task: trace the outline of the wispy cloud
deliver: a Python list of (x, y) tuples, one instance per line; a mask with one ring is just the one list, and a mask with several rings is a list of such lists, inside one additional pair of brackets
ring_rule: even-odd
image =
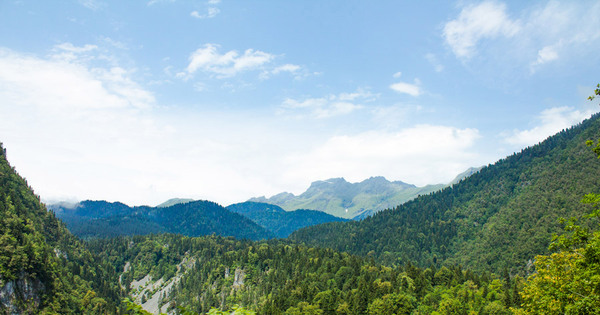
[(574, 58), (595, 53), (599, 48), (600, 30), (600, 3), (564, 2), (550, 1), (544, 4), (530, 7), (514, 14), (517, 18), (511, 17), (507, 5), (501, 2), (488, 1), (478, 4), (465, 6), (456, 18), (446, 23), (443, 30), (443, 37), (455, 56), (466, 62), (481, 54), (487, 60), (495, 60), (499, 62), (510, 60), (511, 65), (534, 73), (544, 65), (560, 62), (564, 58)]
[(419, 79), (415, 79), (414, 83), (400, 82), (394, 83), (389, 86), (390, 88), (391, 89), (397, 92), (403, 94), (407, 94), (416, 97), (422, 94), (422, 90), (420, 86), (420, 84), (421, 84)]
[(189, 16), (191, 16), (198, 19), (208, 19), (213, 18), (219, 14), (220, 13), (220, 9), (216, 7), (221, 1), (219, 0), (210, 0), (206, 2), (206, 7), (203, 14), (197, 10), (192, 11)]
[(245, 50), (243, 55), (234, 50), (221, 54), (219, 51), (219, 45), (209, 43), (198, 49), (191, 54), (189, 58), (189, 64), (186, 69), (186, 73), (179, 73), (180, 78), (187, 75), (191, 75), (198, 71), (202, 71), (214, 75), (218, 78), (225, 78), (234, 76), (241, 72), (259, 69), (266, 64), (270, 63), (275, 57), (274, 55), (264, 52), (258, 50), (250, 49)]
[(353, 181), (358, 181), (377, 174), (387, 174), (393, 178), (400, 178), (404, 181), (420, 185), (449, 181), (458, 173), (472, 165), (477, 165), (481, 163), (480, 158), (475, 152), (475, 141), (480, 138), (479, 131), (475, 129), (461, 129), (449, 126), (419, 125), (395, 132), (377, 131), (370, 131), (353, 135), (335, 136), (308, 152), (290, 157), (287, 161), (290, 165), (294, 165), (286, 175), (291, 179), (344, 177)]
[(212, 18), (219, 14), (221, 10), (215, 7), (208, 7), (205, 14), (202, 14), (197, 11), (192, 11), (190, 14), (192, 17), (200, 19)]
[(536, 126), (527, 130), (515, 130), (504, 135), (504, 141), (509, 144), (523, 146), (531, 146), (562, 130), (580, 122), (585, 119), (590, 117), (595, 111), (591, 109), (585, 110), (577, 110), (571, 107), (556, 107), (544, 110), (536, 119)]
[(79, 3), (87, 8), (95, 11), (103, 7), (104, 5), (103, 3), (97, 0), (78, 0)]
[(364, 108), (363, 102), (370, 102), (378, 98), (379, 96), (363, 89), (359, 89), (353, 93), (342, 93), (338, 95), (330, 95), (326, 97), (316, 98), (307, 98), (302, 100), (298, 100), (289, 98), (285, 100), (280, 107), (280, 114), (289, 115), (302, 118), (307, 117), (321, 119), (350, 114), (355, 111)]
[(458, 18), (447, 23), (444, 28), (443, 35), (447, 43), (451, 48), (457, 57), (468, 58), (475, 54), (476, 50), (476, 46), (479, 41), (488, 38), (494, 38), (499, 36), (512, 37), (521, 29), (519, 21), (510, 19), (507, 14), (505, 4), (487, 1), (476, 5), (470, 5), (462, 9)]
[(305, 78), (311, 75), (305, 68), (299, 65), (293, 64), (286, 64), (278, 66), (271, 69), (264, 70), (260, 75), (260, 78), (264, 80), (268, 79), (272, 76), (277, 75), (283, 73), (288, 73), (292, 75), (295, 79), (300, 80)]

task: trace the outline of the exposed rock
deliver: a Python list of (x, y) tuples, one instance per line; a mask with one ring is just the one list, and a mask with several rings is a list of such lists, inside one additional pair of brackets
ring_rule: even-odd
[(27, 275), (21, 274), (17, 280), (10, 281), (5, 283), (2, 278), (0, 281), (2, 285), (0, 289), (0, 312), (7, 314), (15, 314), (32, 313), (39, 308), (42, 295), (45, 289), (44, 285), (39, 279), (31, 278)]
[(237, 289), (237, 288), (241, 287), (244, 283), (245, 273), (240, 267), (237, 267), (235, 271), (234, 277), (234, 281), (232, 287)]

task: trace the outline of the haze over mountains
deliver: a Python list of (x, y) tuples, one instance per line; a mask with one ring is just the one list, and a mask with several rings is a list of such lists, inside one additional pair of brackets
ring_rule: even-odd
[[(338, 310), (351, 314), (379, 313), (391, 306), (398, 313), (456, 313), (447, 307), (477, 313), (510, 313), (511, 308), (526, 307), (519, 292), (527, 282), (516, 275), (531, 275), (535, 256), (547, 253), (552, 234), (562, 232), (558, 217), (581, 217), (592, 210), (579, 200), (587, 193), (600, 191), (600, 162), (585, 144), (586, 140), (599, 138), (600, 118), (598, 113), (582, 123), (484, 168), (455, 184), (359, 221), (324, 223), (296, 230), (288, 239), (255, 242), (238, 238), (266, 238), (274, 236), (263, 226), (274, 226), (287, 221), (289, 229), (275, 230), (279, 236), (296, 229), (303, 214), (320, 215), (329, 220), (328, 215), (317, 211), (286, 211), (274, 205), (250, 202), (233, 205), (227, 209), (208, 201), (187, 201), (164, 207), (132, 207), (119, 203), (85, 201), (75, 207), (60, 206), (49, 212), (5, 159), (4, 150), (0, 153), (0, 216), (1, 223), (0, 280), (0, 310), (15, 313), (31, 313), (39, 309), (52, 313), (77, 313), (84, 309), (93, 314), (118, 313), (125, 309), (120, 300), (127, 295), (150, 311), (173, 310), (177, 304), (203, 313), (214, 307), (225, 308), (238, 304), (263, 314), (286, 313), (302, 314), (314, 309), (333, 314)], [(159, 234), (98, 239), (100, 230), (107, 234), (136, 229)], [(72, 235), (55, 216), (60, 216), (82, 236), (97, 239), (84, 241)], [(341, 179), (314, 185), (314, 189), (333, 186), (352, 187)], [(372, 192), (378, 192), (376, 182), (385, 187), (388, 182), (381, 178), (367, 180)], [(597, 265), (600, 256), (589, 250), (586, 255)], [(579, 313), (588, 313), (588, 304), (580, 304)], [(205, 235), (214, 233), (219, 235), (192, 237), (182, 235)], [(585, 285), (586, 294), (595, 294)], [(502, 281), (495, 275), (503, 273)]]
[(460, 174), (449, 184), (437, 184), (420, 187), (400, 181), (389, 181), (382, 176), (372, 177), (357, 183), (349, 183), (343, 178), (334, 178), (326, 180), (313, 182), (305, 192), (297, 196), (291, 193), (285, 192), (275, 195), (269, 198), (263, 197), (252, 198), (248, 201), (268, 203), (280, 206), (283, 210), (310, 209), (319, 210), (335, 216), (350, 219), (361, 219), (382, 210), (392, 208), (415, 198), (420, 195), (424, 195), (439, 190), (464, 178), (478, 171), (481, 167), (471, 168)]

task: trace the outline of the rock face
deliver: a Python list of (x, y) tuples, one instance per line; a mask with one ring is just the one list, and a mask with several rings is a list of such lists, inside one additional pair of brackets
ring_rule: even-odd
[(21, 274), (19, 278), (15, 280), (7, 282), (0, 280), (3, 285), (0, 289), (0, 313), (7, 314), (14, 314), (33, 313), (40, 307), (40, 297), (45, 289), (43, 283), (37, 279), (27, 276), (29, 275)]
[(359, 216), (359, 219), (379, 211), (397, 206), (420, 195), (429, 193), (444, 188), (446, 184), (430, 185), (419, 187), (399, 181), (389, 181), (382, 176), (369, 178), (359, 183), (349, 183), (343, 178), (334, 178), (322, 181), (313, 182), (305, 192), (298, 196), (288, 193), (281, 193), (269, 198), (262, 197), (249, 199), (249, 201), (267, 203), (279, 206), (288, 212), (299, 209), (309, 209), (322, 211), (334, 216), (349, 219)]
[(237, 267), (235, 271), (234, 277), (234, 281), (232, 286), (235, 290), (236, 289), (240, 287), (244, 284), (245, 273), (241, 268)]

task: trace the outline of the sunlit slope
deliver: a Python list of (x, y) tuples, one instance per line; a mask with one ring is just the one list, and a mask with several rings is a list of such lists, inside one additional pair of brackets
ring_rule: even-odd
[(381, 212), (360, 222), (333, 223), (301, 229), (290, 235), (291, 239), (304, 242), (311, 246), (323, 246), (374, 257), (387, 264), (398, 264), (410, 261), (425, 265), (435, 262), (454, 263), (477, 269), (498, 270), (506, 266), (522, 270), (526, 268), (535, 254), (546, 252), (552, 233), (559, 231), (558, 218), (572, 216), (585, 213), (585, 207), (579, 203), (585, 193), (600, 191), (600, 164), (593, 153), (585, 145), (585, 140), (598, 138), (600, 133), (600, 122), (597, 114), (582, 123), (550, 137), (541, 143), (510, 156), (482, 169), (477, 173), (442, 191), (423, 196), (390, 210)]

